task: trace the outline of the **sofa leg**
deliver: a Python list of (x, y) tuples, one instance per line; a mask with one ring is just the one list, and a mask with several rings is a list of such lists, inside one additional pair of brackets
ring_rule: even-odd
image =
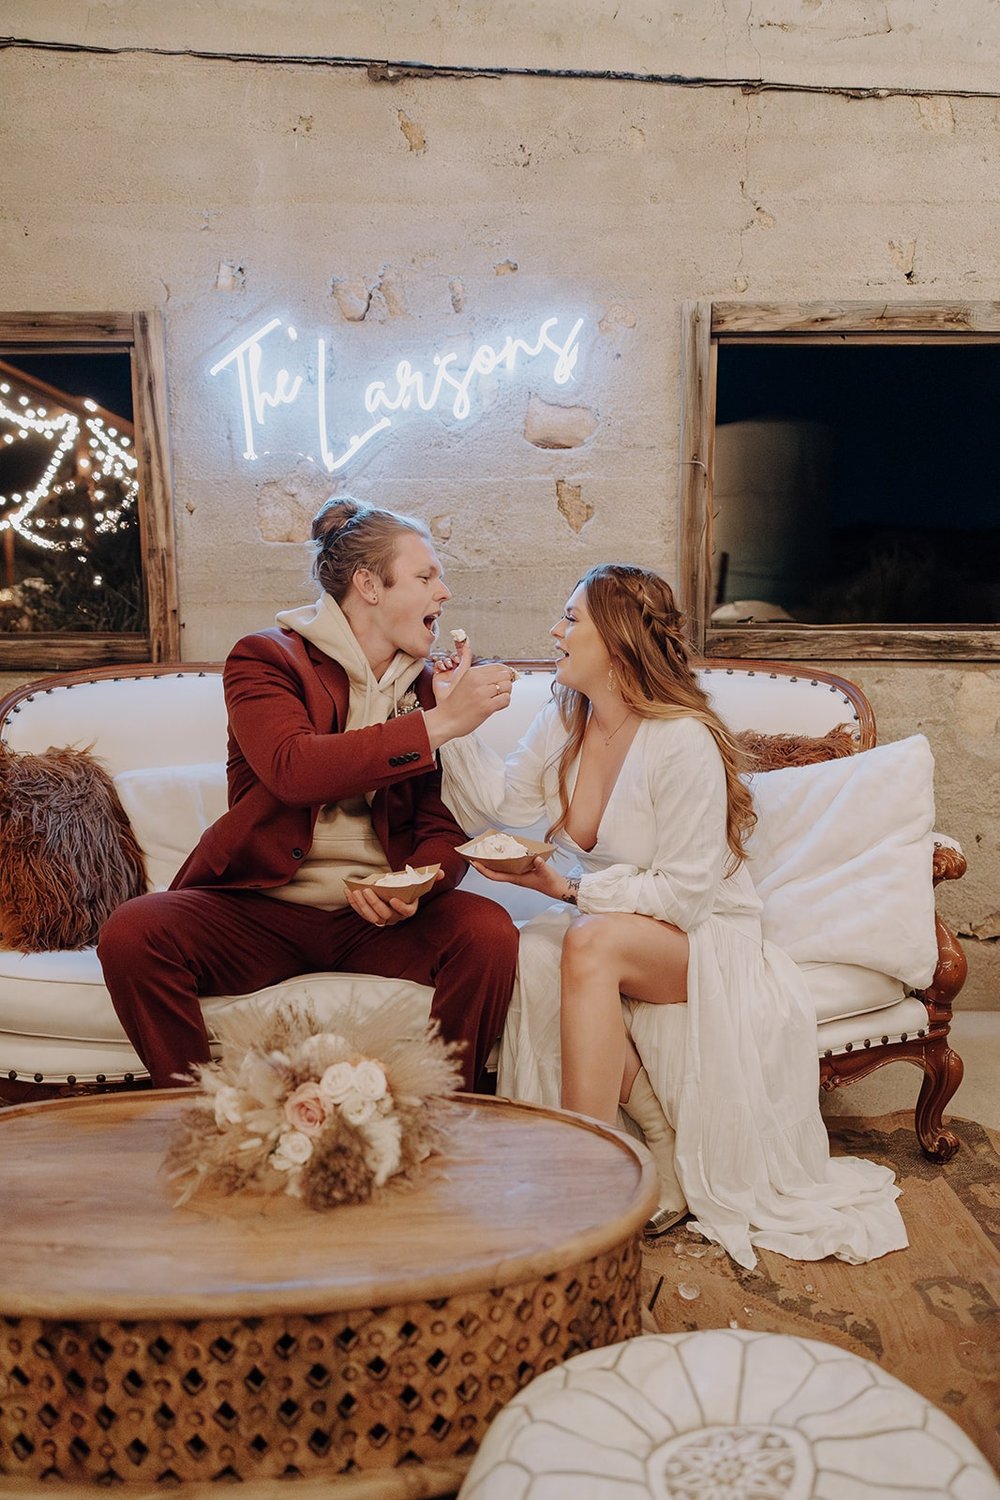
[(961, 1057), (951, 1049), (946, 1035), (927, 1043), (924, 1049), (922, 1060), (924, 1075), (915, 1111), (915, 1130), (924, 1156), (933, 1162), (944, 1163), (951, 1159), (959, 1148), (959, 1141), (953, 1133), (943, 1127), (943, 1112), (962, 1080), (964, 1067)]

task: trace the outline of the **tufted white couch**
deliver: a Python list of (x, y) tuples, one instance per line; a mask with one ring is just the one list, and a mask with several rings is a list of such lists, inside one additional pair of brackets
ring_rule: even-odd
[[(153, 888), (165, 886), (199, 835), (225, 807), (226, 720), (219, 664), (186, 664), (107, 668), (50, 677), (20, 688), (0, 701), (0, 741), (13, 751), (43, 751), (51, 746), (91, 747), (111, 772), (144, 850)], [(930, 984), (916, 994), (896, 977), (854, 964), (816, 963), (802, 965), (817, 1006), (817, 1043), (823, 1087), (837, 1087), (899, 1057), (924, 1070), (915, 1127), (926, 1156), (945, 1161), (958, 1146), (955, 1137), (942, 1127), (942, 1112), (962, 1078), (962, 1062), (947, 1043), (952, 1001), (965, 978), (965, 960), (953, 936), (937, 922), (937, 969)], [(11, 1100), (96, 1088), (131, 1087), (146, 1076), (118, 1024), (93, 950), (25, 954), (0, 949), (0, 1098)], [(820, 736), (846, 721), (861, 751), (876, 745), (872, 707), (856, 685), (830, 674), (771, 663), (715, 661), (701, 669), (701, 680), (723, 718), (735, 729)], [(429, 1008), (431, 990), (403, 981), (341, 973), (297, 977), (260, 995), (315, 1000), (327, 1006), (406, 1000)], [(512, 747), (549, 692), (551, 677), (546, 663), (520, 663), (510, 710), (491, 719), (482, 733), (501, 753)], [(491, 885), (471, 871), (465, 885), (506, 901), (516, 920), (523, 920), (546, 903), (533, 893)], [(957, 877), (966, 865), (957, 847), (934, 847), (935, 879)], [(212, 1015), (246, 997), (226, 996), (204, 1001), (210, 1025)]]

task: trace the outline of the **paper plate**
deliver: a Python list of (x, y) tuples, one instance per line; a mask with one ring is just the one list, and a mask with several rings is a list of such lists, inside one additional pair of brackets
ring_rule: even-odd
[(392, 897), (397, 897), (406, 902), (410, 902), (428, 892), (436, 882), (437, 873), (442, 869), (439, 863), (430, 865), (413, 867), (416, 878), (407, 885), (397, 885), (383, 886), (379, 884), (388, 872), (381, 872), (361, 880), (348, 878), (344, 880), (345, 887), (352, 890), (368, 887), (375, 889), (383, 900), (388, 900)]
[(463, 845), (457, 846), (455, 851), (468, 860), (474, 860), (484, 868), (506, 874), (521, 874), (527, 872), (531, 867), (535, 858), (539, 856), (547, 860), (555, 853), (555, 846), (547, 843), (535, 841), (517, 834), (510, 835), (528, 851), (525, 855), (506, 857), (484, 857), (474, 852), (475, 846), (480, 839), (496, 834), (499, 830), (489, 829)]

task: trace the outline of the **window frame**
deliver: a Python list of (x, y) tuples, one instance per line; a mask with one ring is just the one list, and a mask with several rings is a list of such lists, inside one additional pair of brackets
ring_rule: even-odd
[(163, 321), (157, 310), (124, 313), (0, 313), (0, 344), (14, 360), (18, 354), (75, 353), (118, 351), (130, 355), (135, 452), (138, 462), (140, 551), (147, 610), (146, 633), (34, 632), (0, 634), (0, 672), (42, 669), (60, 671), (121, 663), (179, 661), (180, 633), (173, 504), (167, 432), (166, 372)]
[(995, 661), (1000, 659), (1000, 624), (812, 625), (777, 622), (764, 626), (720, 626), (711, 624), (712, 533), (716, 391), (719, 346), (726, 343), (804, 345), (841, 344), (1000, 344), (1000, 303), (837, 303), (761, 304), (700, 300), (682, 304), (678, 594), (693, 644), (699, 656), (772, 660), (880, 660)]

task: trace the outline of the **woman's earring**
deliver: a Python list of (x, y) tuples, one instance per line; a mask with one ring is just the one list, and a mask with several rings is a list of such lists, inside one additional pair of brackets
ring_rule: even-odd
[(608, 674), (608, 688), (612, 693), (617, 691), (616, 681), (614, 675), (613, 669), (609, 667)]

